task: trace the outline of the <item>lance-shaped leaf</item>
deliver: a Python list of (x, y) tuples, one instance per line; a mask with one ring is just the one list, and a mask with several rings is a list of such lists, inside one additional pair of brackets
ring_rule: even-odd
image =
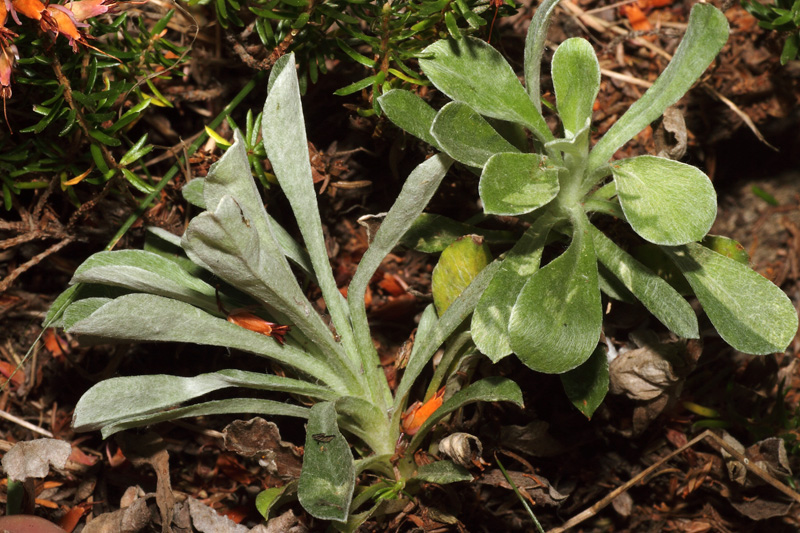
[[(305, 274), (315, 280), (315, 275), (313, 271), (307, 251), (299, 245), (283, 227), (272, 217), (265, 211), (264, 213), (268, 221), (268, 226), (278, 244), (287, 258), (302, 269)], [(180, 238), (158, 227), (148, 227), (148, 231), (167, 241), (176, 246), (181, 247)], [(194, 194), (198, 194), (203, 195), (204, 189), (205, 178), (195, 178), (190, 182), (195, 190)], [(211, 174), (213, 181), (220, 177), (219, 170), (215, 173)], [(206, 209), (204, 200), (201, 206), (201, 208)], [(150, 250), (159, 253), (159, 250)], [(146, 244), (145, 249), (149, 249)], [(191, 274), (194, 271), (189, 270)], [(230, 148), (226, 153), (230, 152)]]
[(528, 280), (539, 269), (542, 253), (549, 229), (549, 224), (534, 224), (520, 239), (508, 253), (477, 304), (471, 323), (471, 333), (474, 341), (479, 350), (495, 362), (512, 353), (508, 329), (512, 309), (522, 288)]
[(440, 317), (474, 279), (492, 260), (491, 253), (488, 247), (479, 236), (469, 235), (457, 240), (443, 251), (432, 273), (431, 286), (434, 304)]
[(196, 264), (190, 260), (181, 246), (181, 237), (161, 228), (151, 226), (146, 228), (144, 250), (161, 256), (177, 264), (182, 269), (194, 278), (202, 280), (207, 279), (210, 274), (204, 267)]
[(721, 49), (727, 40), (729, 31), (727, 19), (720, 11), (710, 4), (697, 3), (693, 6), (690, 15), (687, 30), (672, 60), (659, 77), (640, 99), (636, 101), (620, 119), (615, 122), (593, 149), (589, 158), (588, 169), (589, 173), (607, 162), (617, 150), (653, 121), (660, 117), (664, 110), (679, 100), (702, 74)]
[(453, 160), (443, 154), (438, 154), (417, 166), (407, 179), (397, 199), (383, 221), (369, 247), (361, 259), (348, 291), (348, 304), (361, 358), (362, 367), (372, 372), (369, 381), (378, 402), (384, 402), (387, 408), (391, 403), (391, 394), (388, 388), (370, 336), (364, 300), (367, 285), (382, 261), (414, 222), (433, 196), (451, 164)]
[(457, 161), (473, 167), (482, 168), (488, 159), (495, 154), (507, 152), (516, 153), (520, 151), (505, 139), (480, 115), (469, 106), (460, 102), (450, 102), (437, 113), (430, 132), (437, 141), (440, 148)]
[(716, 216), (716, 194), (710, 180), (705, 174), (694, 166), (654, 156), (642, 156), (614, 162), (610, 166), (615, 182), (620, 204), (627, 220), (636, 233), (652, 243), (672, 246), (701, 240), (709, 230)]
[(103, 427), (101, 433), (104, 438), (124, 430), (182, 418), (203, 416), (219, 414), (255, 414), (273, 416), (290, 416), (302, 418), (307, 418), (309, 409), (276, 401), (251, 398), (236, 398), (232, 399), (211, 401), (170, 410), (133, 417)]
[(333, 402), (322, 402), (314, 405), (311, 409), (306, 432), (303, 463), (298, 488), (298, 498), (302, 506), (316, 518), (343, 522), (347, 519), (355, 485), (355, 468), (352, 453), (348, 444), (338, 428), (336, 411)]
[(600, 336), (602, 321), (602, 311), (598, 281), (597, 262), (588, 228), (590, 224), (581, 211), (572, 221), (575, 225), (570, 246), (563, 254), (543, 267), (530, 278), (521, 291), (511, 314), (509, 329), (511, 347), (522, 362), (534, 370), (547, 373), (563, 373), (578, 366), (588, 359), (595, 348)]
[(387, 431), (386, 414), (374, 404), (360, 398), (347, 396), (338, 398), (335, 402), (336, 411), (338, 416), (338, 424), (341, 429), (349, 432), (363, 441), (375, 452), (379, 454), (393, 454), (395, 445), (394, 441)]
[(382, 110), (393, 123), (405, 131), (441, 150), (436, 140), (431, 134), (431, 129), (436, 111), (421, 98), (410, 91), (398, 89), (392, 89), (379, 97), (379, 102)]
[(530, 23), (526, 37), (524, 53), (524, 70), (526, 89), (530, 98), (537, 110), (541, 113), (541, 81), (540, 77), (541, 65), (550, 19), (560, 0), (544, 0), (536, 9)]
[(424, 73), (437, 88), (454, 100), (463, 102), (482, 115), (518, 123), (525, 125), (543, 142), (552, 140), (553, 136), (539, 111), (531, 101), (512, 69), (500, 53), (484, 41), (475, 38), (468, 37), (458, 40), (451, 39), (441, 40), (427, 47), (422, 53), (419, 62)]
[(681, 270), (714, 326), (725, 341), (737, 350), (747, 353), (760, 355), (784, 351), (799, 329), (797, 312), (789, 298), (776, 286), (747, 266), (696, 243), (691, 243), (683, 246), (664, 249)]
[(503, 153), (492, 156), (486, 164), (481, 175), (479, 187), (480, 196), (484, 204), (484, 210), (487, 214), (504, 215), (518, 215), (530, 212), (550, 202), (557, 194), (559, 190), (558, 176), (560, 167), (553, 165), (546, 156), (530, 153), (525, 154)]
[(111, 378), (96, 384), (83, 395), (76, 406), (73, 418), (73, 428), (78, 431), (89, 431), (124, 422), (137, 417), (158, 412), (194, 399), (216, 390), (238, 386), (257, 389), (279, 391), (325, 399), (331, 399), (335, 394), (329, 389), (286, 377), (234, 370), (225, 370), (217, 372), (204, 374), (193, 377), (182, 377), (170, 375), (149, 375)]
[(61, 326), (68, 331), (77, 323), (85, 319), (103, 306), (112, 301), (112, 298), (100, 297), (88, 297), (79, 300), (69, 305), (64, 311)]
[(600, 67), (593, 49), (589, 42), (581, 38), (571, 38), (563, 42), (554, 53), (551, 69), (559, 116), (562, 122), (567, 137), (572, 137), (583, 128), (591, 118), (593, 105), (598, 93), (600, 84)]
[(574, 406), (589, 419), (600, 405), (608, 392), (609, 386), (609, 369), (606, 349), (602, 346), (598, 346), (586, 362), (574, 369), (560, 375), (566, 395)]
[(75, 270), (71, 283), (94, 283), (115, 286), (177, 299), (203, 307), (212, 307), (214, 302), (214, 288), (198, 278), (194, 277), (170, 260), (157, 254), (141, 250), (100, 251), (90, 257)]
[(298, 80), (294, 64), (294, 54), (287, 54), (292, 58), (281, 64), (281, 70), (273, 69), (270, 75), (269, 92), (264, 108), (262, 126), (263, 143), (281, 188), (290, 204), (310, 257), (321, 290), (334, 325), (347, 354), (354, 363), (358, 355), (349, 319), (349, 311), (334, 279), (328, 257), (313, 183)]
[(468, 234), (481, 235), (489, 244), (513, 244), (517, 240), (515, 235), (510, 231), (496, 230), (488, 230), (457, 221), (441, 215), (422, 213), (413, 223), (399, 242), (403, 245), (425, 253), (431, 253), (440, 252), (457, 239)]
[(409, 445), (409, 450), (415, 450), (433, 426), (457, 409), (469, 404), (481, 401), (486, 402), (493, 402), (506, 401), (514, 403), (519, 406), (523, 406), (523, 400), (521, 390), (516, 383), (508, 379), (500, 377), (489, 377), (476, 382), (455, 393), (433, 412), (421, 426)]
[[(222, 198), (215, 212), (206, 211), (192, 220), (183, 238), (183, 246), (189, 256), (207, 265), (213, 273), (262, 303), (276, 313), (276, 319), (287, 322), (299, 328), (316, 346), (341, 359), (347, 359), (340, 345), (336, 343), (327, 326), (308, 301), (291, 271), (285, 268), (286, 260), (276, 243), (267, 236), (258, 233), (245, 214), (237, 200), (227, 196)], [(274, 252), (268, 254), (263, 251), (268, 250)]]
[(465, 481), (473, 481), (473, 476), (467, 469), (448, 460), (442, 460), (420, 466), (413, 478), (414, 479), (430, 483), (443, 484), (447, 484)]
[(472, 312), (478, 300), (500, 265), (500, 261), (495, 261), (479, 273), (472, 282), (448, 308), (438, 320), (434, 319), (436, 314), (432, 306), (428, 307), (423, 314), (414, 345), (401, 381), (395, 393), (394, 411), (392, 425), (399, 430), (399, 420), (402, 413), (401, 406), (405, 403), (407, 394), (430, 359), (441, 345)]
[(229, 347), (270, 358), (311, 376), (339, 391), (347, 391), (345, 380), (354, 378), (335, 366), (336, 360), (322, 361), (288, 344), (281, 346), (273, 339), (230, 323), (183, 302), (149, 294), (130, 294), (118, 298), (104, 305), (85, 319), (78, 322), (70, 329), (70, 333), (120, 340), (183, 342)]
[(699, 338), (699, 331), (697, 318), (690, 304), (670, 285), (633, 257), (624, 251), (595, 227), (591, 226), (592, 235), (597, 256), (602, 263), (629, 291), (633, 293), (652, 314), (668, 328), (679, 336), (686, 338)]

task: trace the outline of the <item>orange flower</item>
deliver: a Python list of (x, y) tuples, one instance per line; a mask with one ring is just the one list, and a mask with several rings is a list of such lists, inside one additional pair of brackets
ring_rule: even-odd
[(232, 310), (227, 316), (227, 321), (241, 327), (269, 337), (273, 337), (282, 346), (285, 342), (284, 336), (290, 331), (290, 326), (286, 325), (280, 325), (265, 320), (245, 310)]
[(401, 425), (403, 432), (407, 435), (411, 436), (415, 435), (423, 424), (442, 404), (445, 391), (445, 387), (442, 387), (434, 396), (424, 403), (417, 401), (409, 407), (401, 417)]
[(15, 19), (18, 24), (22, 24), (16, 16), (16, 13), (20, 13), (27, 17), (39, 21), (42, 17), (42, 13), (45, 9), (45, 5), (39, 0), (11, 0), (12, 9), (10, 10)]
[(86, 44), (86, 39), (83, 33), (78, 29), (78, 25), (87, 26), (77, 21), (71, 11), (63, 6), (56, 4), (50, 4), (42, 13), (40, 24), (43, 30), (53, 32), (56, 37), (60, 34), (66, 36), (74, 51), (77, 51), (77, 43)]

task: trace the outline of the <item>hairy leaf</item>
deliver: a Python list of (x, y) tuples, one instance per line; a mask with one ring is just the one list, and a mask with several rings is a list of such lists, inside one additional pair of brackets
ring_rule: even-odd
[(600, 231), (592, 225), (592, 235), (597, 256), (604, 266), (657, 318), (668, 328), (679, 336), (686, 338), (700, 338), (697, 318), (691, 306), (675, 289), (645, 266), (620, 248)]
[(544, 246), (549, 230), (549, 224), (532, 226), (508, 253), (478, 302), (471, 323), (471, 333), (474, 341), (479, 350), (495, 362), (512, 353), (508, 329), (512, 309), (522, 288), (531, 276), (538, 270)]
[(517, 153), (518, 149), (501, 136), (484, 118), (467, 105), (460, 102), (450, 102), (438, 112), (433, 122), (431, 133), (438, 143), (442, 150), (459, 162), (473, 167), (482, 168), (491, 155), (508, 152)]
[(558, 194), (559, 188), (558, 176), (560, 168), (551, 164), (546, 156), (530, 153), (525, 154), (501, 153), (490, 157), (482, 172), (479, 187), (480, 196), (484, 204), (484, 210), (487, 214), (504, 215), (518, 215), (528, 213), (548, 203)]
[(589, 224), (584, 215), (576, 216), (572, 242), (566, 252), (542, 268), (529, 279), (521, 291), (511, 314), (509, 328), (511, 346), (521, 361), (534, 370), (547, 373), (563, 373), (578, 366), (588, 359), (595, 348), (600, 336), (602, 321), (602, 312), (598, 282), (597, 261), (588, 228)]
[(766, 354), (784, 351), (798, 331), (798, 314), (792, 303), (783, 291), (747, 266), (696, 243), (691, 243), (683, 246), (665, 249), (670, 258), (676, 263), (691, 286), (707, 315), (723, 339), (737, 350), (753, 354)]
[(640, 99), (636, 101), (620, 119), (615, 122), (593, 149), (589, 156), (588, 171), (591, 172), (608, 161), (617, 150), (663, 113), (665, 109), (677, 102), (703, 73), (728, 39), (729, 29), (725, 15), (712, 5), (699, 3), (692, 6), (687, 30), (672, 60), (656, 81)]
[(598, 346), (586, 362), (574, 369), (560, 375), (563, 387), (567, 396), (574, 406), (589, 419), (600, 405), (608, 392), (609, 386), (609, 368), (606, 350), (603, 346)]
[(347, 442), (340, 432), (337, 423), (336, 411), (333, 402), (322, 402), (314, 405), (311, 409), (306, 430), (305, 450), (298, 488), (298, 498), (302, 506), (316, 518), (343, 522), (347, 519), (355, 485), (355, 470), (352, 452)]
[(661, 245), (677, 245), (701, 240), (709, 230), (716, 216), (716, 194), (709, 178), (694, 166), (654, 156), (641, 156), (614, 162), (611, 166), (620, 203), (627, 220), (635, 231), (646, 240)]
[(600, 67), (593, 49), (589, 42), (581, 38), (570, 38), (563, 42), (554, 53), (551, 66), (553, 83), (559, 116), (562, 122), (567, 137), (573, 137), (590, 121), (594, 102), (598, 94), (600, 83)]
[(458, 40), (453, 39), (441, 40), (423, 50), (419, 63), (424, 73), (437, 88), (454, 100), (463, 102), (482, 115), (522, 124), (529, 128), (542, 142), (552, 140), (553, 136), (539, 111), (533, 104), (511, 68), (499, 52), (483, 41), (475, 38), (466, 37)]

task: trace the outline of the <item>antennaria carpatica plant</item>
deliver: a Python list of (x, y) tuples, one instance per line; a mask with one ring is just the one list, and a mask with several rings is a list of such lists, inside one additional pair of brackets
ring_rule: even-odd
[[(733, 347), (746, 353), (765, 354), (784, 350), (797, 331), (798, 319), (792, 303), (780, 289), (746, 266), (701, 244), (716, 217), (716, 195), (709, 179), (699, 169), (679, 162), (647, 155), (609, 162), (615, 152), (684, 95), (712, 61), (729, 37), (726, 16), (709, 4), (694, 5), (685, 35), (670, 64), (647, 92), (611, 128), (594, 146), (590, 146), (591, 113), (600, 86), (600, 67), (590, 43), (575, 37), (561, 43), (553, 56), (551, 70), (561, 128), (557, 136), (549, 128), (541, 112), (540, 67), (548, 21), (559, 0), (546, 0), (536, 11), (525, 42), (524, 87), (503, 57), (485, 42), (471, 38), (441, 40), (425, 49), (419, 63), (428, 80), (453, 100), (437, 112), (411, 92), (397, 90), (383, 94), (380, 105), (394, 123), (481, 174), (479, 188), (485, 214), (518, 216), (531, 225), (511, 248), (478, 303), (471, 322), (471, 334), (479, 349), (495, 362), (513, 353), (535, 371), (560, 374), (571, 401), (589, 417), (603, 399), (608, 389), (608, 366), (598, 344), (602, 326), (601, 290), (616, 296), (612, 282), (636, 298), (673, 333), (686, 338), (699, 338), (698, 320), (690, 305), (675, 289), (606, 236), (593, 222), (605, 215), (627, 222), (639, 237), (656, 245), (680, 270), (720, 336)], [(553, 240), (569, 243), (563, 253), (542, 267), (544, 246)], [(533, 136), (531, 153), (524, 147), (525, 129)], [(503, 122), (502, 134), (493, 126)]]
[[(344, 298), (337, 287), (328, 261), (312, 178), (293, 54), (282, 57), (272, 69), (262, 123), (264, 146), (280, 185), (294, 213), (305, 247), (299, 245), (265, 210), (252, 177), (243, 138), (237, 130), (234, 143), (204, 179), (192, 180), (183, 193), (188, 200), (206, 210), (192, 220), (181, 239), (158, 229), (148, 249), (104, 252), (93, 255), (76, 270), (72, 286), (58, 298), (47, 319), (48, 323), (61, 313), (60, 324), (68, 331), (90, 341), (171, 341), (231, 347), (274, 361), (287, 371), (287, 377), (230, 369), (188, 377), (157, 375), (113, 378), (96, 384), (79, 401), (72, 420), (76, 431), (101, 430), (106, 437), (124, 429), (190, 416), (227, 413), (253, 413), (307, 418), (304, 464), (296, 489), (300, 503), (315, 517), (343, 522), (351, 529), (370, 515), (384, 498), (419, 480), (443, 483), (471, 479), (470, 474), (450, 461), (441, 461), (417, 469), (412, 456), (432, 427), (455, 409), (476, 401), (523, 401), (517, 384), (503, 378), (485, 378), (455, 392), (419, 427), (396, 466), (391, 461), (401, 430), (400, 420), (412, 386), (436, 351), (469, 316), (499, 264), (494, 263), (481, 270), (439, 317), (431, 305), (423, 314), (405, 372), (393, 396), (370, 336), (364, 301), (366, 286), (381, 262), (423, 210), (453, 161), (442, 153), (422, 163), (411, 173), (363, 258)], [(292, 327), (284, 343), (230, 323), (218, 309), (215, 284), (220, 283), (225, 308), (254, 304), (273, 320)], [(312, 407), (257, 398), (241, 398), (192, 402), (213, 391), (232, 387), (279, 392), (314, 399)], [(289, 263), (320, 286), (335, 331), (314, 311)], [(357, 473), (370, 469), (390, 479), (353, 498)], [(370, 501), (370, 494), (381, 494), (378, 502), (355, 516), (351, 514)], [(464, 335), (457, 335), (449, 349), (464, 347)], [(345, 434), (363, 457), (356, 461)]]

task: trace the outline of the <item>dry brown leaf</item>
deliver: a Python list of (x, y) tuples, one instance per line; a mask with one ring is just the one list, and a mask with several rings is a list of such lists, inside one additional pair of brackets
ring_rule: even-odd
[(61, 469), (65, 467), (72, 450), (71, 445), (67, 442), (56, 439), (43, 438), (24, 442), (20, 442), (11, 447), (2, 459), (2, 467), (10, 479), (18, 481), (23, 481), (29, 478), (44, 478), (49, 474), (50, 466)]

